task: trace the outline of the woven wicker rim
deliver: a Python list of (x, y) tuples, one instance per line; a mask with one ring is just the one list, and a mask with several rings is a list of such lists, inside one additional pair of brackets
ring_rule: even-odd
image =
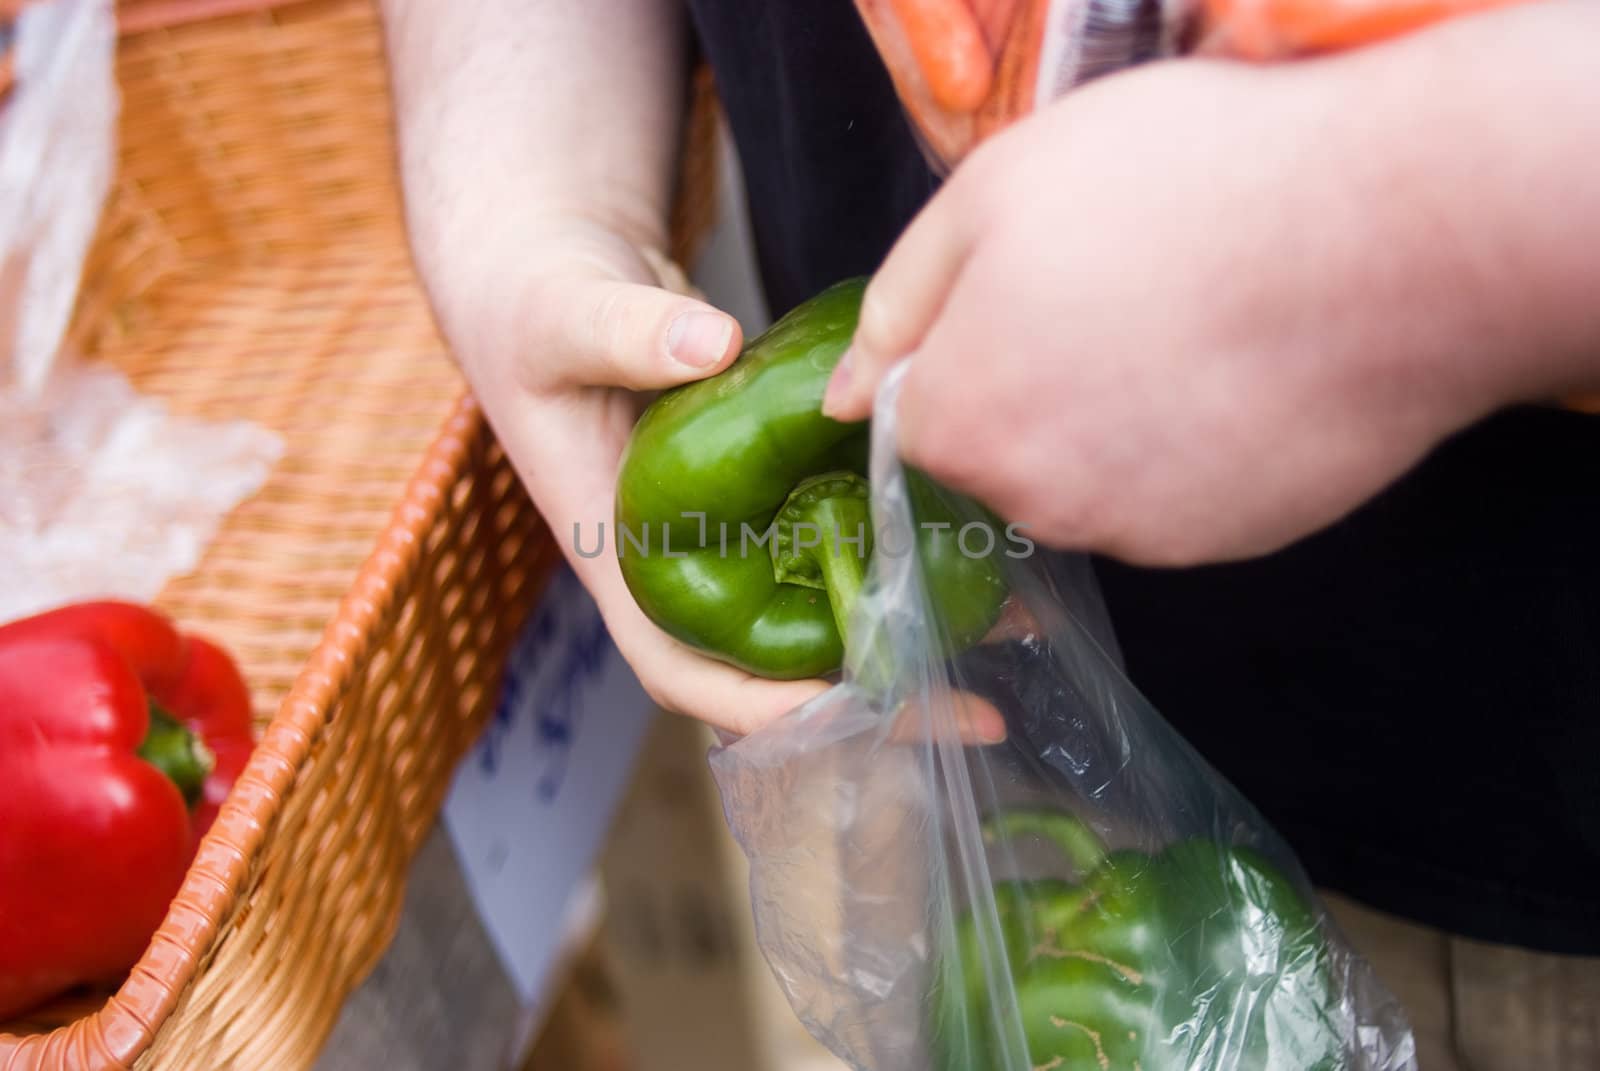
[[(373, 640), (377, 624), (389, 612), (398, 589), (419, 558), (423, 537), (466, 459), (482, 418), (471, 397), (463, 397), (424, 457), (390, 523), (263, 737), (202, 844), (159, 931), (120, 989), (93, 1015), (66, 1028), (81, 1039), (102, 1036), (113, 1050), (96, 1055), (116, 1066), (131, 1066), (173, 1010), (236, 904), (257, 851), (298, 771)], [(0, 1036), (0, 1055), (12, 1048), (11, 1068), (33, 1043), (43, 1044), (50, 1035)]]
[[(367, 671), (401, 664), (392, 645), (396, 628), (413, 628), (419, 590), (434, 599), (441, 539), (518, 527), (507, 516), (533, 516), (523, 492), (510, 504), (503, 490), (515, 477), (490, 441), (480, 410), (467, 396), (450, 403), (459, 380), (451, 378), (406, 451), (418, 464), (403, 464), (365, 522), (339, 585), (300, 632), (295, 651), (311, 651), (286, 662), (260, 714), (269, 714), (258, 746), (200, 847), (162, 924), (118, 990), (96, 1008), (93, 997), (69, 1000), (55, 1013), (20, 1024), (24, 1033), (0, 1033), (0, 1071), (223, 1065), (242, 1051), (273, 1054), (272, 1066), (308, 1066), (344, 995), (381, 952), (398, 917), (398, 901), (374, 914), (338, 971), (303, 970), (293, 977), (275, 976), (260, 1031), (239, 1016), (269, 991), (251, 988), (255, 963), (315, 963), (328, 952), (273, 926), (281, 908), (258, 894), (285, 873), (271, 861), (284, 858), (284, 824), (311, 815), (294, 836), (317, 836), (316, 803), (301, 807), (307, 770), (325, 769), (327, 737), (341, 738), (372, 703), (388, 704)], [(709, 75), (700, 73), (686, 141), (680, 194), (672, 209), (673, 259), (690, 262), (714, 215), (716, 111)], [(315, 4), (300, 0), (124, 0), (119, 10), (125, 36), (284, 6), (314, 9), (289, 23), (303, 28), (322, 18)], [(548, 536), (529, 546), (512, 598), (519, 607), (536, 597), (538, 573), (560, 556)], [(454, 621), (493, 619), (471, 634), (480, 650), (491, 634), (497, 646), (515, 629), (514, 617), (485, 610), (485, 599), (473, 597), (462, 611), (446, 610)], [(421, 790), (432, 802), (417, 805), (408, 822), (427, 821), (437, 806), (439, 772), (431, 769)], [(79, 313), (86, 323), (101, 324), (118, 311), (99, 293)], [(324, 0), (329, 11), (366, 10), (371, 0)], [(132, 206), (142, 210), (150, 185), (135, 185)], [(203, 26), (188, 26), (188, 40), (207, 40)], [(386, 886), (403, 887), (403, 871), (395, 871)], [(370, 33), (369, 19), (354, 22), (355, 32)], [(295, 1009), (317, 1012), (312, 1026)], [(237, 21), (240, 29), (263, 24), (248, 18)], [(142, 239), (137, 213), (129, 233)], [(394, 510), (383, 508), (403, 485)], [(233, 935), (255, 932), (256, 938), (234, 942)], [(146, 245), (166, 258), (173, 248)], [(372, 82), (360, 81), (359, 93), (371, 94)], [(270, 947), (255, 942), (270, 931)], [(182, 94), (190, 83), (172, 78)]]

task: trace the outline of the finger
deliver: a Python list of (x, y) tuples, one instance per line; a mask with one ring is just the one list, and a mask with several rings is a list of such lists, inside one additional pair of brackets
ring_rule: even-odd
[[(605, 548), (597, 555), (585, 557), (575, 545), (566, 548), (568, 561), (597, 604), (615, 644), (653, 700), (668, 711), (693, 717), (722, 730), (743, 735), (771, 722), (827, 690), (829, 685), (821, 680), (767, 681), (697, 652), (669, 636), (642, 612), (623, 578), (614, 553)], [(607, 517), (610, 503), (608, 491), (587, 498), (588, 502), (576, 511), (554, 509), (559, 516)], [(584, 525), (592, 533), (596, 525), (592, 519)]]
[(837, 420), (860, 420), (870, 415), (874, 393), (886, 369), (916, 349), (939, 315), (947, 295), (959, 275), (978, 233), (965, 187), (952, 185), (937, 195), (905, 231), (867, 287), (852, 345), (836, 367), (825, 394), (823, 412)]
[(720, 729), (742, 735), (761, 727), (826, 691), (829, 685), (821, 680), (768, 681), (706, 656), (672, 638), (646, 617), (627, 587), (614, 554), (603, 553), (595, 557), (572, 559), (575, 570), (596, 602), (616, 645), (652, 699), (666, 710), (696, 718)]
[[(760, 678), (699, 653), (667, 635), (644, 614), (626, 586), (614, 554), (603, 553), (596, 557), (572, 559), (572, 564), (599, 607), (614, 641), (654, 701), (669, 711), (694, 717), (716, 728), (742, 736), (763, 727), (828, 690), (830, 683), (820, 680), (776, 681)], [(931, 694), (926, 701), (906, 705), (897, 716), (892, 737), (900, 742), (914, 742), (933, 733), (951, 733), (966, 746), (997, 744), (1007, 736), (1004, 718), (989, 701), (962, 691)]]
[(737, 354), (741, 340), (740, 326), (731, 316), (689, 296), (648, 285), (601, 279), (564, 277), (542, 284), (534, 303), (536, 350), (524, 358), (539, 367), (535, 382), (548, 386), (615, 386), (638, 390), (660, 389), (705, 377), (723, 368)]
[[(593, 415), (554, 405), (530, 406), (517, 399), (486, 399), (496, 430), (523, 481), (530, 490), (568, 562), (598, 606), (614, 642), (653, 700), (669, 711), (689, 715), (725, 731), (744, 734), (809, 701), (829, 687), (822, 681), (767, 682), (693, 651), (669, 637), (643, 614), (627, 588), (615, 556), (597, 527), (613, 515), (617, 459), (628, 432), (628, 425), (616, 425), (612, 439)], [(547, 444), (586, 441), (586, 451), (551, 450)]]
[(826, 692), (832, 686), (821, 680), (775, 681), (759, 678), (694, 652), (671, 640), (672, 647), (661, 652), (658, 664), (646, 658), (641, 661), (648, 673), (654, 665), (657, 701), (668, 711), (685, 714), (741, 737), (761, 729)]
[(895, 743), (910, 744), (947, 738), (955, 739), (965, 746), (986, 746), (1002, 743), (1008, 735), (1004, 716), (990, 701), (967, 692), (954, 691), (933, 693), (920, 700), (906, 704), (898, 714), (890, 733), (890, 739)]
[(1006, 600), (999, 617), (980, 642), (985, 645), (1013, 641), (1023, 641), (1033, 639), (1042, 631), (1042, 627), (1030, 609), (1021, 598), (1011, 597)]
[(668, 711), (694, 717), (716, 728), (742, 736), (762, 727), (827, 691), (829, 684), (821, 680), (767, 681), (698, 653), (668, 636), (644, 616), (625, 588), (614, 590), (609, 575), (597, 578), (594, 593), (618, 647), (654, 701)]
[(948, 296), (937, 324), (927, 333), (909, 364), (897, 401), (897, 445), (900, 458), (952, 490), (975, 498), (1010, 519), (1020, 519), (1008, 513), (1000, 495), (1017, 442), (1006, 431), (1027, 414), (1018, 400), (1037, 397), (1025, 385), (1015, 390), (1013, 371), (1003, 362), (979, 366), (990, 347), (994, 329), (987, 312), (995, 304), (977, 284), (985, 266), (975, 260), (975, 270), (965, 275)]

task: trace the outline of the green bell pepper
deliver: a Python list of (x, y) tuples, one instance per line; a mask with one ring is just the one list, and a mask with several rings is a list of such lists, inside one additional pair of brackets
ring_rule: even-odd
[[(1077, 883), (1060, 880), (1006, 881), (993, 887), (998, 919), (969, 912), (957, 922), (954, 944), (941, 956), (931, 992), (932, 1038), (939, 1071), (1010, 1071), (1022, 1067), (1055, 1071), (1197, 1071), (1338, 1071), (1344, 1064), (1328, 951), (1312, 909), (1283, 874), (1256, 852), (1200, 838), (1182, 840), (1153, 855), (1132, 851), (1105, 852), (1097, 837), (1075, 818), (1057, 814), (1002, 814), (986, 827), (988, 837), (1039, 834), (1056, 843), (1082, 877)], [(1013, 1017), (1020, 1021), (1025, 1053), (1018, 1049)]]
[[(867, 422), (839, 423), (820, 413), (826, 381), (853, 336), (865, 283), (857, 278), (835, 285), (789, 313), (747, 346), (732, 367), (714, 377), (664, 392), (641, 416), (622, 459), (617, 486), (614, 545), (625, 581), (638, 604), (655, 623), (686, 644), (762, 677), (792, 679), (821, 676), (840, 668), (844, 637), (876, 538), (869, 510)], [(973, 508), (915, 472), (908, 472), (908, 492), (918, 524), (914, 534), (926, 587), (953, 649), (978, 641), (997, 618), (1006, 594), (997, 561), (1000, 532), (962, 542), (962, 520)], [(908, 551), (911, 541), (901, 535), (893, 553)]]

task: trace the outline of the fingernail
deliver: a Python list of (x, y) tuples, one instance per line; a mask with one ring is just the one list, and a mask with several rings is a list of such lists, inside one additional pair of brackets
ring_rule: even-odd
[(674, 320), (669, 328), (667, 343), (670, 355), (679, 362), (692, 367), (703, 368), (715, 363), (725, 354), (733, 329), (732, 321), (724, 315), (702, 311), (683, 313)]
[(996, 713), (991, 716), (980, 718), (977, 730), (979, 738), (983, 743), (992, 745), (1005, 742), (1008, 735), (1006, 723), (1002, 717)]
[(853, 351), (847, 349), (837, 364), (830, 377), (826, 387), (822, 407), (823, 414), (833, 418), (848, 399), (853, 367)]

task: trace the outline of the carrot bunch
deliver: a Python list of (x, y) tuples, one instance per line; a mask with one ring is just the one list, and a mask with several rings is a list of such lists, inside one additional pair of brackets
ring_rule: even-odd
[(983, 136), (1032, 107), (1039, 49), (1050, 0), (857, 0), (858, 8), (915, 125), (936, 157), (953, 163)]
[(1206, 34), (1205, 50), (1252, 60), (1271, 60), (1355, 47), (1407, 33), (1446, 18), (1502, 6), (1521, 0), (1205, 0), (1203, 18)]
[[(901, 99), (935, 157), (951, 165), (980, 140), (1035, 108), (1047, 29), (1052, 19), (1062, 23), (1064, 42), (1084, 21), (1086, 0), (856, 0), (863, 19), (892, 76)], [(1201, 51), (1250, 60), (1274, 60), (1359, 46), (1402, 34), (1442, 19), (1526, 0), (1166, 0), (1168, 22), (1192, 26)]]

